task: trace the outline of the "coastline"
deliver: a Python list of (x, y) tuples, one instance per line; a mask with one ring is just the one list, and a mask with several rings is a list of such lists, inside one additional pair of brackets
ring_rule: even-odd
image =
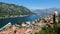
[(21, 16), (15, 15), (17, 16), (13, 16), (7, 17), (9, 16), (1, 17), (0, 18), (0, 19), (11, 18), (21, 17), (25, 17), (30, 15), (19, 15)]

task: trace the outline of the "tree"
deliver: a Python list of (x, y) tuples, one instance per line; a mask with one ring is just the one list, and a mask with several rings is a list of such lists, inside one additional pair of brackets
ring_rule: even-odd
[(37, 34), (60, 34), (60, 30), (58, 24), (55, 24), (53, 28), (49, 27), (44, 27), (43, 26), (42, 31), (34, 33)]

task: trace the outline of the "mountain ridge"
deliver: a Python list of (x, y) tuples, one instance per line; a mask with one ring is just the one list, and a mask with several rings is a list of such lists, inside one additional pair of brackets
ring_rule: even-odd
[(55, 10), (56, 12), (57, 10), (60, 15), (60, 8), (49, 8), (47, 9), (37, 9), (33, 11), (34, 13), (41, 14), (47, 15), (50, 14), (54, 14)]
[(0, 16), (4, 15), (2, 16), (9, 15), (7, 16), (12, 15), (29, 15), (33, 14), (29, 9), (23, 6), (15, 5), (16, 4), (11, 4), (0, 2)]

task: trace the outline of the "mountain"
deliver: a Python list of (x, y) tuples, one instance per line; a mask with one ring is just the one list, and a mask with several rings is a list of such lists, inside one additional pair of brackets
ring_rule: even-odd
[(50, 8), (46, 9), (37, 9), (33, 11), (34, 13), (46, 15), (50, 14), (54, 14), (55, 10), (56, 12), (57, 10), (60, 15), (60, 8)]
[(29, 9), (23, 6), (19, 6), (14, 4), (9, 4), (1, 2), (0, 3), (0, 16), (10, 15), (8, 16), (13, 15), (29, 15), (33, 14)]

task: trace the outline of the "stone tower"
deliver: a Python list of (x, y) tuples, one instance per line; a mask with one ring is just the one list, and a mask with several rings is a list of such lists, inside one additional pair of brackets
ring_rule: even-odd
[(58, 23), (58, 13), (59, 12), (55, 11), (53, 17), (53, 21), (54, 23)]

